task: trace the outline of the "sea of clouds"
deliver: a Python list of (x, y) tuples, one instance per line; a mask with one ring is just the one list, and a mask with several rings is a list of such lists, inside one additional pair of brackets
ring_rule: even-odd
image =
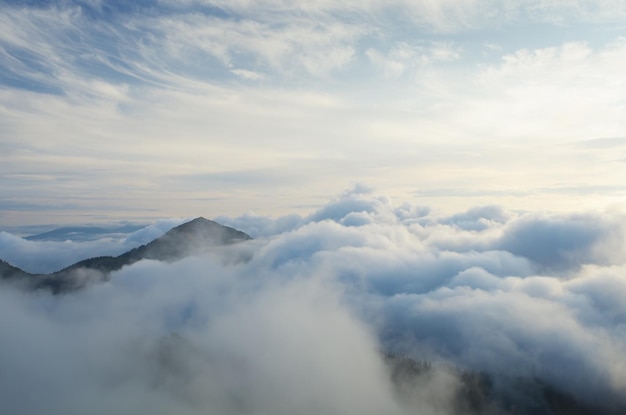
[[(112, 274), (110, 281), (64, 295), (22, 292), (8, 285), (0, 286), (0, 401), (7, 413), (52, 414), (409, 414), (454, 414), (455, 396), (462, 386), (457, 369), (488, 373), (496, 381), (495, 388), (523, 387), (516, 379), (539, 380), (592, 405), (615, 410), (626, 407), (626, 255), (624, 240), (625, 217), (616, 212), (564, 214), (511, 212), (491, 205), (452, 215), (439, 214), (423, 207), (406, 204), (398, 206), (358, 185), (309, 216), (262, 217), (250, 214), (235, 218), (219, 217), (218, 222), (248, 232), (255, 240), (172, 263), (142, 261)], [(32, 242), (3, 233), (0, 240), (0, 259), (21, 259), (33, 269), (51, 272), (58, 264), (49, 261), (66, 246), (65, 260), (78, 260), (111, 242)], [(411, 383), (410, 399), (400, 396), (390, 379), (382, 354), (406, 356), (435, 364), (427, 380)], [(161, 233), (180, 221), (161, 226)]]

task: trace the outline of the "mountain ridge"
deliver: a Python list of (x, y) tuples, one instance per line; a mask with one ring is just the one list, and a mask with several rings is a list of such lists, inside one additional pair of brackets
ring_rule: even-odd
[(17, 278), (22, 278), (34, 275), (20, 269), (1, 259), (0, 260), (0, 273), (1, 279), (13, 280)]
[[(108, 274), (144, 259), (172, 262), (191, 255), (201, 254), (211, 248), (228, 245), (253, 239), (248, 235), (241, 231), (202, 217), (198, 217), (173, 228), (160, 237), (155, 239), (148, 243), (132, 249), (118, 256), (100, 256), (84, 259), (58, 271), (46, 274), (31, 274), (0, 259), (0, 279), (19, 282), (32, 289), (48, 288), (54, 293), (59, 293), (81, 288), (93, 280), (100, 280), (108, 278)], [(83, 278), (79, 280), (73, 277), (73, 273), (84, 269)]]

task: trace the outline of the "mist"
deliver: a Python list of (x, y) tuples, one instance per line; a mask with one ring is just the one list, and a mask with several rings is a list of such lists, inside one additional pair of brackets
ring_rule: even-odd
[[(567, 214), (511, 212), (496, 206), (482, 206), (448, 216), (422, 206), (396, 205), (388, 198), (358, 187), (343, 194), (309, 216), (264, 217), (251, 214), (217, 220), (251, 234), (256, 239), (172, 263), (144, 260), (113, 273), (109, 280), (72, 293), (54, 296), (44, 291), (25, 293), (5, 284), (0, 289), (0, 398), (7, 413), (119, 414), (295, 414), (462, 414), (468, 373), (489, 375), (492, 384), (486, 404), (471, 410), (477, 413), (525, 413), (518, 408), (535, 409), (535, 413), (549, 413), (539, 390), (545, 384), (609, 414), (626, 408), (626, 299), (624, 217), (618, 213), (582, 212)], [(428, 363), (428, 369), (399, 379), (388, 356)]]

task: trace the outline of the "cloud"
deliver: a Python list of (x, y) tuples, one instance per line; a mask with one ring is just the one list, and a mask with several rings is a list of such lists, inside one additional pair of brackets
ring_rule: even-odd
[[(598, 298), (603, 286), (616, 277), (590, 277), (602, 269), (611, 275), (620, 275), (615, 267), (623, 263), (624, 242), (618, 235), (624, 219), (593, 214), (540, 216), (533, 214), (513, 214), (496, 207), (477, 208), (461, 214), (438, 217), (416, 209), (415, 222), (403, 215), (391, 220), (394, 209), (373, 196), (348, 194), (312, 215), (321, 219), (273, 238), (257, 259), (266, 258), (273, 269), (301, 275), (303, 269), (314, 269), (349, 286), (348, 301), (375, 324), (384, 346), (417, 356), (443, 356), (459, 364), (507, 376), (536, 376), (591, 401), (603, 390), (615, 397), (626, 380), (623, 368), (611, 365), (625, 349), (626, 343), (618, 328), (623, 322), (623, 310), (617, 299), (624, 299), (620, 281), (609, 299)], [(341, 221), (355, 213), (379, 217), (357, 227), (343, 225)], [(457, 223), (471, 219), (480, 221), (489, 218), (489, 226), (458, 228)], [(586, 390), (590, 378), (596, 381), (599, 389)], [(337, 205), (354, 207), (350, 213), (338, 210)], [(339, 212), (328, 221), (327, 211)], [(586, 291), (584, 281), (597, 288)]]
[(626, 14), (626, 8), (620, 0), (604, 0), (600, 6), (595, 2), (587, 0), (565, 1), (536, 0), (530, 1), (517, 0), (504, 3), (492, 0), (431, 0), (409, 1), (404, 0), (384, 1), (378, 0), (333, 2), (324, 0), (301, 2), (291, 2), (279, 0), (252, 2), (246, 0), (238, 1), (206, 0), (162, 0), (162, 4), (174, 5), (180, 8), (187, 8), (195, 6), (212, 6), (235, 14), (278, 15), (308, 15), (318, 18), (326, 16), (356, 16), (373, 20), (380, 19), (386, 15), (397, 17), (397, 14), (404, 13), (403, 17), (413, 24), (434, 32), (453, 33), (491, 25), (503, 25), (526, 21), (563, 25), (574, 22), (602, 23), (620, 21)]
[(515, 222), (511, 226), (504, 230), (503, 236), (497, 244), (499, 248), (530, 259), (543, 267), (554, 270), (569, 269), (588, 263), (604, 265), (609, 264), (616, 258), (623, 259), (624, 251), (623, 222), (607, 219), (594, 215), (573, 215), (569, 217), (540, 217), (529, 215)]
[(360, 34), (362, 29), (358, 27), (330, 22), (292, 21), (282, 24), (270, 24), (254, 20), (246, 20), (232, 21), (194, 14), (179, 16), (175, 19), (163, 18), (137, 24), (146, 24), (166, 36), (167, 42), (163, 49), (173, 57), (186, 59), (185, 52), (205, 52), (213, 56), (228, 67), (233, 66), (239, 55), (249, 54), (252, 58), (261, 59), (266, 66), (286, 74), (297, 69), (302, 69), (313, 75), (323, 75), (335, 69), (340, 69), (350, 62), (355, 52), (352, 43)]
[(495, 225), (506, 223), (510, 218), (510, 213), (505, 211), (502, 207), (491, 205), (471, 208), (466, 212), (455, 214), (443, 220), (440, 220), (440, 223), (453, 225), (465, 230), (485, 230)]
[[(26, 294), (5, 286), (0, 287), (0, 333), (3, 340), (0, 397), (13, 412), (84, 413), (87, 407), (98, 413), (200, 413), (208, 408), (221, 413), (375, 413), (406, 414), (419, 408), (426, 414), (458, 414), (458, 400), (466, 381), (460, 370), (486, 374), (493, 383), (483, 399), (500, 412), (511, 400), (538, 413), (551, 413), (544, 394), (547, 385), (601, 410), (625, 408), (626, 369), (621, 362), (626, 351), (624, 264), (624, 242), (611, 231), (624, 224), (621, 216), (591, 213), (565, 215), (514, 213), (490, 205), (449, 216), (408, 204), (397, 207), (389, 199), (357, 185), (307, 217), (290, 215), (274, 219), (251, 214), (229, 219), (244, 230), (256, 228), (259, 238), (204, 257), (192, 257), (170, 264), (144, 260), (112, 274), (111, 280), (68, 295)], [(433, 363), (433, 368), (399, 386), (394, 383), (380, 351)], [(224, 259), (245, 253), (249, 261), (232, 263)], [(18, 390), (28, 390), (34, 399), (22, 400)]]
[[(492, 290), (465, 286), (450, 289), (442, 288), (429, 294), (401, 296), (391, 299), (386, 305), (390, 314), (383, 324), (391, 337), (388, 341), (414, 353), (416, 344), (419, 352), (452, 357), (456, 362), (506, 377), (534, 377), (566, 389), (571, 393), (593, 403), (605, 393), (616, 398), (624, 386), (624, 369), (614, 364), (624, 352), (624, 339), (612, 329), (585, 324), (577, 315), (580, 309), (567, 307), (561, 297), (572, 295), (549, 278), (544, 281), (516, 281), (515, 285)], [(529, 284), (547, 285), (530, 289)]]
[(626, 137), (606, 137), (602, 138), (598, 138), (585, 140), (576, 144), (584, 147), (588, 149), (595, 149), (612, 148), (626, 146)]
[(263, 75), (257, 72), (247, 70), (243, 69), (234, 69), (230, 71), (244, 80), (256, 81), (261, 80), (263, 79)]
[[(78, 414), (88, 410), (94, 413), (206, 413), (207, 409), (221, 413), (344, 413), (354, 410), (364, 413), (398, 413), (371, 333), (338, 302), (335, 291), (314, 280), (297, 280), (281, 284), (264, 275), (244, 275), (243, 270), (224, 270), (210, 260), (197, 259), (166, 266), (153, 263), (140, 263), (117, 274), (109, 284), (69, 297), (29, 297), (2, 290), (0, 329), (7, 340), (3, 347), (2, 398), (6, 409), (13, 412)], [(39, 399), (24, 400), (16, 393), (27, 389)], [(21, 311), (13, 318), (8, 318), (7, 311)], [(170, 278), (172, 272), (180, 276), (177, 280)]]
[[(154, 6), (63, 2), (45, 6), (17, 7), (14, 2), (2, 4), (0, 39), (2, 123), (3, 180), (0, 192), (11, 211), (0, 213), (5, 224), (15, 215), (29, 222), (48, 214), (71, 216), (89, 209), (95, 216), (120, 206), (159, 210), (153, 217), (238, 214), (251, 209), (263, 214), (292, 211), (293, 206), (320, 206), (322, 196), (338, 192), (358, 178), (385, 188), (395, 196), (410, 198), (419, 188), (426, 204), (457, 206), (463, 194), (477, 195), (476, 204), (498, 204), (497, 195), (506, 197), (508, 205), (534, 210), (549, 204), (567, 210), (565, 199), (544, 189), (568, 189), (573, 204), (613, 203), (619, 196), (621, 165), (607, 147), (583, 154), (585, 148), (566, 145), (593, 137), (619, 137), (624, 130), (621, 87), (624, 70), (624, 43), (617, 30), (596, 30), (579, 22), (603, 21), (593, 13), (619, 18), (623, 4), (605, 1), (600, 9), (589, 2), (510, 2), (446, 1), (413, 2), (296, 2), (157, 2)], [(268, 179), (279, 177), (282, 186), (266, 186), (260, 199), (254, 172), (265, 172)], [(186, 184), (182, 193), (175, 178), (204, 176), (213, 180)], [(544, 24), (565, 9), (581, 18)], [(496, 38), (503, 49), (483, 55), (485, 42)], [(184, 213), (161, 200), (186, 199)], [(199, 201), (204, 197), (220, 198), (211, 212)], [(235, 189), (223, 180), (235, 177), (243, 183)]]

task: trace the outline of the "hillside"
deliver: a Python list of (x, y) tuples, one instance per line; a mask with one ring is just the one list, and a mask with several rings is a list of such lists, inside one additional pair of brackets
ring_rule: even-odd
[(31, 277), (32, 275), (0, 259), (0, 275), (1, 279), (12, 280), (22, 279), (24, 278)]
[[(0, 259), (0, 279), (21, 282), (34, 289), (46, 288), (55, 293), (59, 293), (79, 288), (91, 282), (108, 278), (108, 274), (144, 259), (172, 262), (183, 258), (187, 256), (201, 254), (219, 246), (229, 245), (252, 239), (249, 235), (230, 227), (224, 226), (202, 217), (193, 220), (173, 228), (162, 236), (146, 244), (133, 249), (116, 257), (107, 256), (88, 258), (54, 273), (42, 275), (30, 274)], [(81, 278), (76, 278), (79, 271)]]

